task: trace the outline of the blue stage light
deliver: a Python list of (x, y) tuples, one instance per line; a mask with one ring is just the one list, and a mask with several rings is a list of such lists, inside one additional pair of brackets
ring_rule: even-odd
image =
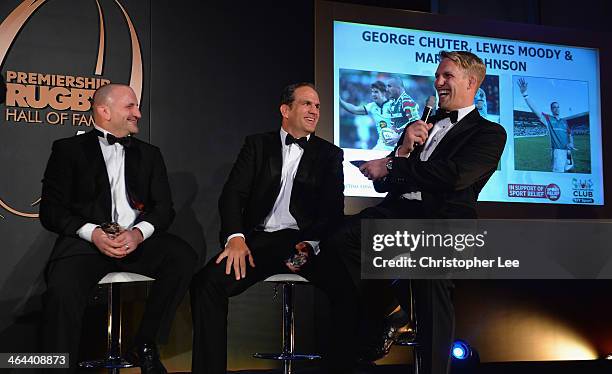
[(471, 353), (471, 349), (470, 347), (465, 341), (461, 340), (457, 340), (453, 343), (451, 353), (452, 353), (452, 357), (457, 360), (464, 360), (470, 357)]

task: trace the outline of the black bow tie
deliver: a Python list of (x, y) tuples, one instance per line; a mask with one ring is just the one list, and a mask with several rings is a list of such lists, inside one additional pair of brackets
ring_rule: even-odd
[(446, 111), (440, 110), (436, 113), (435, 117), (435, 121), (434, 123), (442, 120), (446, 118), (449, 118), (453, 124), (457, 122), (458, 118), (458, 112), (457, 110), (448, 112)]
[(288, 145), (295, 143), (303, 149), (304, 149), (308, 142), (308, 137), (294, 138), (291, 134), (287, 134), (285, 141), (285, 144)]
[[(127, 148), (131, 145), (131, 137), (129, 136), (119, 138), (107, 132), (106, 136), (107, 142), (111, 145), (118, 143)], [(96, 132), (98, 136), (103, 138), (105, 137), (103, 132), (97, 129), (95, 129)]]

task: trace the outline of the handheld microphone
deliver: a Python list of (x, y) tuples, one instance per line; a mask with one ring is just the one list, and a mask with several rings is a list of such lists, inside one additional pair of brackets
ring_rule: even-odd
[(434, 107), (436, 103), (436, 99), (435, 96), (430, 96), (427, 100), (425, 108), (423, 111), (421, 119), (422, 121), (427, 123), (427, 122)]
[[(426, 105), (424, 109), (422, 114), (421, 119), (423, 122), (428, 123), (427, 122), (436, 103), (436, 99), (435, 96), (431, 96), (426, 100)], [(421, 145), (418, 141), (416, 141), (413, 146), (414, 147)]]

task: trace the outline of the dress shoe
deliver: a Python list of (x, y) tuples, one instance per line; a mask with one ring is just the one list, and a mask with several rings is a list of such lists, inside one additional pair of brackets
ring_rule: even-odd
[(416, 335), (414, 329), (408, 325), (405, 326), (399, 329), (399, 334), (395, 340), (395, 344), (404, 346), (415, 345), (416, 345)]
[(409, 315), (400, 309), (400, 310), (386, 317), (381, 331), (377, 332), (377, 337), (372, 341), (361, 348), (358, 353), (359, 360), (363, 362), (372, 362), (380, 359), (386, 356), (390, 351), (392, 345), (399, 341), (408, 342), (414, 340), (414, 331), (410, 326), (409, 319)]
[(134, 365), (141, 367), (141, 374), (167, 374), (167, 371), (161, 362), (159, 357), (159, 353), (155, 344), (149, 343), (145, 343), (136, 346), (129, 351), (126, 356), (126, 359)]
[(385, 328), (380, 332), (375, 340), (366, 345), (362, 346), (358, 353), (358, 358), (362, 363), (373, 362), (385, 357), (389, 352), (391, 347), (400, 334), (398, 329), (393, 326), (385, 326)]

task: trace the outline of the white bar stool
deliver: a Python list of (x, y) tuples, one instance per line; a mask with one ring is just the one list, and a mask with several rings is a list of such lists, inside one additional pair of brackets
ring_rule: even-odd
[(313, 360), (322, 358), (317, 354), (303, 354), (295, 353), (294, 348), (295, 329), (294, 322), (294, 299), (293, 294), (296, 283), (308, 283), (308, 280), (296, 274), (291, 273), (289, 274), (276, 274), (265, 279), (264, 282), (272, 282), (282, 286), (283, 294), (282, 308), (283, 306), (283, 324), (282, 353), (254, 353), (254, 357), (263, 359), (282, 360), (284, 364), (283, 374), (294, 374), (292, 362), (299, 360)]
[(109, 374), (118, 374), (121, 368), (126, 368), (133, 367), (133, 365), (121, 357), (121, 308), (120, 287), (122, 283), (126, 283), (148, 281), (154, 281), (154, 279), (140, 274), (127, 272), (113, 272), (109, 273), (98, 282), (99, 285), (108, 284), (108, 305), (107, 340), (107, 357), (104, 359), (80, 362), (78, 367), (85, 368), (105, 368), (109, 369)]

